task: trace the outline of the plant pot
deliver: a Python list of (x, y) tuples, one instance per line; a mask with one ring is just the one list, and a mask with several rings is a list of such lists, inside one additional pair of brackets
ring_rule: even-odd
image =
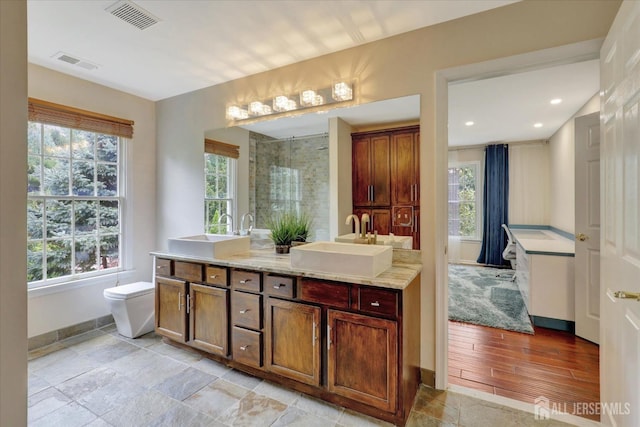
[(275, 245), (275, 250), (276, 254), (288, 254), (290, 251), (290, 245)]

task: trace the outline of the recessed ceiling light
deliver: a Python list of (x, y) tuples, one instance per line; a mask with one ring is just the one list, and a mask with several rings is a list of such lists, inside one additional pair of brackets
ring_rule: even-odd
[(549, 102), (553, 105), (556, 105), (561, 103), (562, 101), (562, 99), (558, 98), (554, 98), (556, 99), (553, 99)]
[(536, 128), (540, 128), (544, 125), (543, 124), (538, 122), (539, 123), (535, 123), (533, 126)]
[(464, 123), (466, 124), (464, 125), (469, 126), (473, 126), (475, 123), (472, 121), (468, 121)]

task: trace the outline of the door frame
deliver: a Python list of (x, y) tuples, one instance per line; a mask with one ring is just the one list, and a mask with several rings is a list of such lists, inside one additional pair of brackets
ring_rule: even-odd
[[(447, 203), (448, 133), (448, 84), (473, 81), (544, 68), (599, 58), (603, 38), (553, 48), (472, 64), (440, 70), (435, 73), (435, 117), (436, 155), (435, 175), (436, 195), (435, 215), (436, 223), (436, 275), (435, 303), (436, 317), (435, 322), (436, 336), (435, 373), (436, 371), (435, 388), (442, 390), (448, 389), (448, 238)], [(498, 401), (503, 404), (511, 402), (512, 406), (522, 407), (521, 402), (479, 392), (470, 394), (481, 394), (482, 398)]]

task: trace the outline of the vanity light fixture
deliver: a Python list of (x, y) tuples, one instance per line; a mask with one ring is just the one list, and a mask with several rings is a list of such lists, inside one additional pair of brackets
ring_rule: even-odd
[(333, 85), (332, 92), (332, 96), (334, 100), (339, 101), (345, 101), (353, 99), (353, 91), (351, 87), (348, 83), (344, 82), (338, 82)]
[[(332, 85), (318, 89), (312, 89), (308, 88), (301, 91), (294, 95), (288, 95), (282, 94), (271, 98), (259, 100), (251, 100), (245, 104), (234, 104), (227, 107), (226, 114), (227, 120), (234, 121), (238, 121), (294, 111), (328, 105), (337, 104), (347, 101), (353, 100), (354, 96), (353, 87), (353, 83), (348, 83), (343, 80)], [(327, 110), (321, 112), (326, 114)]]
[(550, 104), (555, 105), (559, 104), (563, 101), (562, 100), (561, 98), (555, 98), (550, 101)]
[(300, 105), (304, 107), (309, 107), (316, 106), (324, 104), (324, 97), (316, 93), (316, 91), (308, 89), (301, 92), (300, 97)]
[(468, 121), (464, 123), (466, 124), (464, 125), (468, 126), (472, 126), (476, 123), (473, 121)]
[(273, 110), (277, 112), (284, 112), (294, 110), (297, 108), (296, 102), (283, 95), (274, 97), (273, 102)]
[(237, 106), (234, 105), (227, 108), (227, 113), (226, 115), (227, 119), (232, 120), (240, 120), (247, 119), (249, 116), (248, 111)]
[(272, 113), (272, 110), (270, 106), (258, 101), (254, 101), (250, 103), (249, 102), (248, 111), (249, 115), (254, 116), (258, 116), (267, 115)]
[(540, 128), (543, 127), (543, 124), (539, 122), (537, 124), (536, 122), (533, 126), (536, 128)]

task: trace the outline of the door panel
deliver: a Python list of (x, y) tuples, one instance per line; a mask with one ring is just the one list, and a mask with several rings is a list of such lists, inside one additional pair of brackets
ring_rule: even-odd
[(377, 135), (371, 137), (371, 164), (372, 170), (371, 183), (373, 187), (371, 193), (371, 206), (389, 206), (391, 203), (391, 190), (390, 185), (391, 179), (390, 154), (391, 152), (390, 135)]
[(393, 135), (392, 145), (392, 205), (414, 205), (414, 194), (416, 181), (414, 144), (414, 132), (409, 133), (402, 133)]
[(180, 342), (186, 342), (187, 338), (187, 318), (186, 295), (187, 283), (179, 280), (157, 277), (156, 283), (155, 329), (158, 334), (163, 335)]
[(575, 228), (576, 232), (575, 253), (575, 331), (578, 336), (599, 344), (600, 294), (600, 272), (599, 268), (600, 242), (600, 112), (596, 112), (575, 119)]
[(640, 293), (640, 213), (639, 209), (640, 187), (640, 150), (638, 141), (640, 137), (640, 118), (638, 112), (640, 108), (640, 1), (623, 2), (601, 50), (601, 81), (602, 175), (601, 188), (603, 192), (601, 206), (602, 222), (601, 263), (601, 319), (600, 323), (601, 357), (600, 365), (601, 401), (605, 404), (619, 404), (619, 410), (605, 412), (602, 416), (602, 424), (628, 427), (640, 425), (640, 394), (638, 390), (640, 379), (640, 299), (623, 297), (632, 293)]
[(395, 412), (396, 406), (398, 368), (397, 323), (393, 321), (338, 311), (328, 310), (327, 317), (328, 328), (327, 335), (328, 359), (328, 387), (329, 391), (367, 404), (389, 412)]
[(223, 289), (195, 284), (190, 284), (190, 341), (193, 346), (212, 353), (227, 356), (229, 352), (228, 327), (228, 310), (229, 292), (227, 289)]
[(320, 307), (280, 300), (269, 297), (267, 303), (267, 317), (266, 366), (268, 370), (298, 381), (314, 385), (319, 385), (321, 376), (320, 365), (320, 341), (321, 311)]
[(371, 202), (370, 197), (370, 179), (371, 175), (370, 156), (370, 137), (363, 138), (354, 138), (352, 144), (352, 197), (354, 206), (369, 206)]

